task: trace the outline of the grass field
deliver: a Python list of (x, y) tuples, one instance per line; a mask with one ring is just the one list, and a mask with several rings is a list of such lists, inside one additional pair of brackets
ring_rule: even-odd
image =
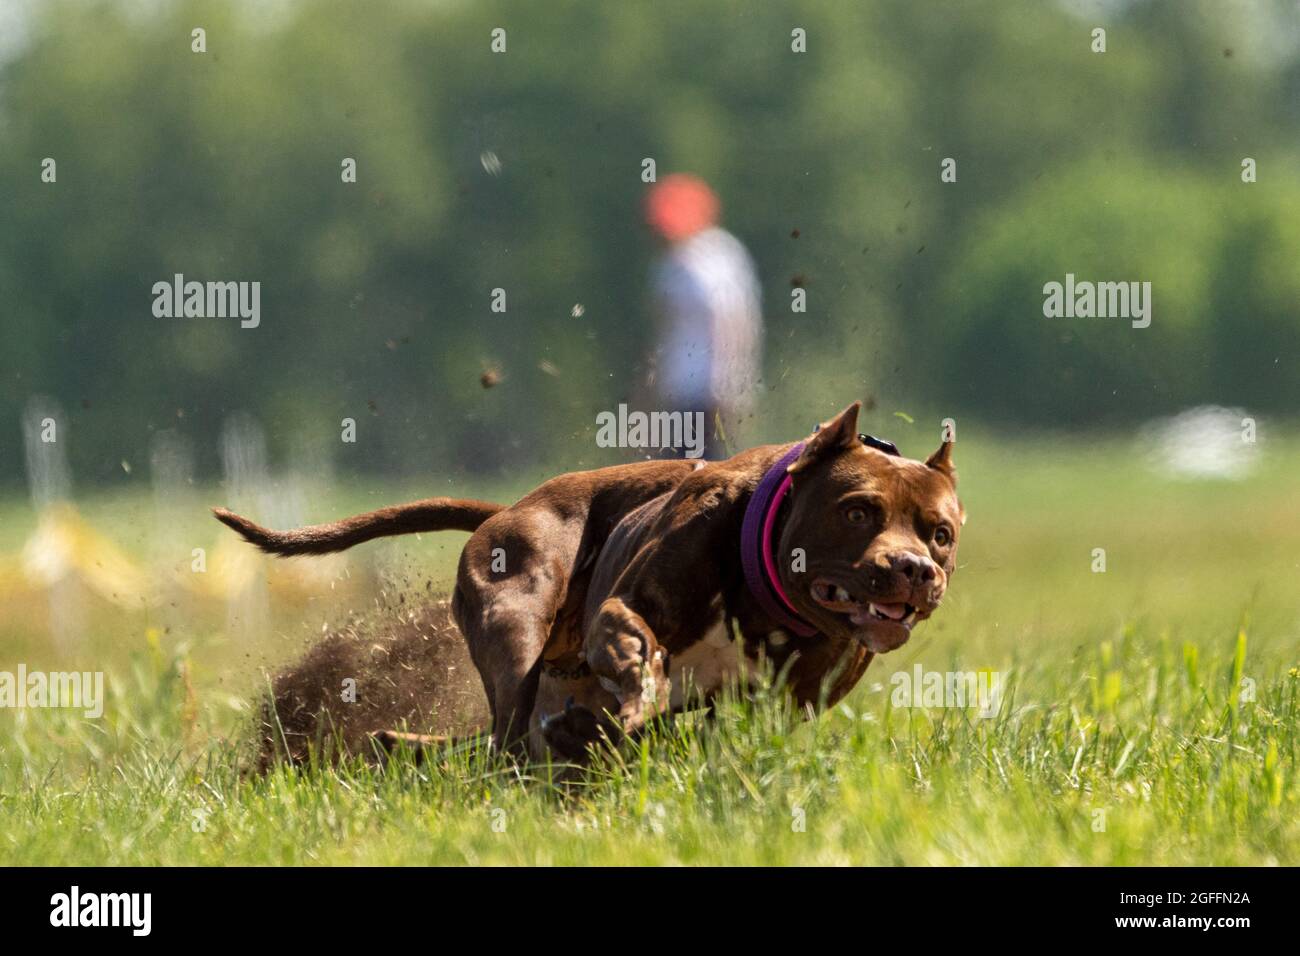
[[(576, 784), (555, 785), (545, 767), (519, 768), (476, 753), (454, 754), (440, 766), (282, 770), (251, 780), (237, 773), (263, 672), (294, 656), (349, 606), (370, 607), (378, 585), (358, 574), (346, 596), (275, 604), (268, 634), (232, 637), (215, 611), (164, 626), (158, 615), (89, 607), (94, 629), (84, 648), (56, 650), (44, 633), (44, 606), (0, 606), (0, 667), (105, 669), (110, 677), (105, 719), (91, 721), (64, 711), (0, 712), (0, 864), (653, 864), (1300, 864), (1300, 677), (1300, 440), (1269, 436), (1257, 472), (1242, 481), (1178, 482), (1138, 461), (1131, 444), (965, 439), (956, 453), (969, 520), (946, 606), (903, 649), (875, 661), (848, 700), (813, 722), (801, 720), (770, 690), (723, 706), (715, 723), (691, 721), (605, 757)], [(985, 720), (971, 708), (893, 706), (891, 676), (919, 665), (928, 671), (997, 671), (1009, 680), (1000, 712)], [(130, 552), (145, 553), (149, 496), (146, 490), (82, 500), (83, 514)], [(462, 534), (366, 547), (411, 568), (420, 585), (445, 586)], [(311, 520), (440, 489), (405, 487), (313, 503)], [(12, 553), (36, 523), (18, 498), (0, 509), (0, 554)], [(182, 530), (206, 547), (219, 539), (197, 506), (221, 498), (196, 496), (193, 526)], [(1106, 572), (1092, 571), (1096, 547), (1106, 549)], [(522, 488), (459, 489), (505, 497)]]

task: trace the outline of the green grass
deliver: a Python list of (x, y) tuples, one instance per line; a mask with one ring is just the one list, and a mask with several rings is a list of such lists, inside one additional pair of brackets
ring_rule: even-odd
[[(0, 615), (0, 667), (101, 666), (111, 674), (106, 719), (91, 722), (54, 710), (0, 715), (0, 864), (694, 863), (831, 864), (1300, 864), (1300, 791), (1297, 784), (1300, 509), (1294, 499), (1300, 440), (1271, 441), (1257, 473), (1240, 482), (1178, 482), (1142, 466), (1129, 445), (990, 441), (965, 436), (957, 457), (970, 520), (963, 534), (960, 568), (943, 611), (898, 652), (876, 660), (850, 698), (815, 721), (803, 721), (771, 688), (723, 706), (715, 722), (688, 720), (601, 759), (583, 779), (559, 785), (544, 767), (519, 768), (481, 753), (457, 753), (433, 768), (400, 763), (383, 773), (358, 765), (241, 779), (237, 767), (261, 668), (293, 656), (338, 608), (276, 606), (272, 633), (256, 644), (224, 634), (219, 613), (195, 613), (193, 626), (145, 637), (149, 615), (104, 611), (86, 649), (57, 653), (33, 624), (40, 613)], [(973, 709), (893, 707), (890, 676), (919, 664), (927, 670), (997, 670), (1011, 681), (998, 716), (981, 720)], [(83, 502), (91, 522), (142, 554), (147, 494)], [(405, 542), (399, 554), (443, 582), (462, 536)], [(1096, 547), (1107, 549), (1107, 573), (1089, 570)], [(199, 518), (192, 533), (201, 544), (217, 540)], [(0, 517), (29, 522), (16, 501)]]

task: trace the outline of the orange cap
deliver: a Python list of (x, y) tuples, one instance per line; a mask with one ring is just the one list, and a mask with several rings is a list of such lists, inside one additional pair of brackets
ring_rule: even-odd
[(668, 240), (675, 241), (686, 238), (714, 224), (720, 212), (720, 203), (716, 195), (702, 179), (689, 174), (672, 174), (652, 186), (646, 196), (645, 213), (647, 223)]

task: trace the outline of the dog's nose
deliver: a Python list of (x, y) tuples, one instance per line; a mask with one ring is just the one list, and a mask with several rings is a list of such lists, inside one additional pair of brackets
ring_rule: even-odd
[(888, 556), (891, 568), (895, 573), (903, 575), (912, 586), (920, 586), (932, 583), (937, 577), (937, 567), (934, 562), (927, 557), (910, 552), (896, 552)]

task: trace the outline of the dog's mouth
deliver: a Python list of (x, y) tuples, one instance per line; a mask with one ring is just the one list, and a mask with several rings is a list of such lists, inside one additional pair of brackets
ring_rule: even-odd
[(858, 598), (843, 585), (825, 578), (818, 578), (811, 584), (810, 595), (816, 604), (844, 618), (854, 633), (854, 637), (874, 651), (882, 653), (902, 645), (909, 637), (913, 625), (924, 616), (921, 609), (907, 601)]
[(908, 627), (914, 624), (919, 614), (919, 609), (907, 602), (861, 601), (853, 597), (845, 587), (824, 579), (819, 579), (811, 586), (811, 594), (814, 601), (827, 609), (846, 616), (855, 625), (864, 626), (873, 622), (893, 622)]

